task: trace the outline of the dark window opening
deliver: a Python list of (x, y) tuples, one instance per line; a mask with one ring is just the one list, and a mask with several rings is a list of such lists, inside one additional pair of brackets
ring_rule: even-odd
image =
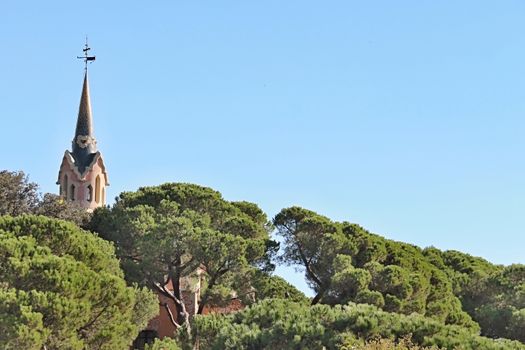
[(93, 195), (93, 189), (91, 185), (88, 185), (87, 188), (87, 193), (86, 200), (90, 202), (92, 201)]
[(146, 344), (150, 345), (151, 344), (158, 338), (158, 334), (156, 331), (152, 330), (144, 330), (140, 332), (138, 336), (133, 343), (132, 348), (134, 350), (142, 350), (144, 349)]
[(61, 195), (62, 195), (64, 199), (66, 199), (68, 198), (67, 194), (68, 196), (67, 190), (68, 192), (68, 176), (66, 175), (64, 175), (64, 179), (62, 189)]

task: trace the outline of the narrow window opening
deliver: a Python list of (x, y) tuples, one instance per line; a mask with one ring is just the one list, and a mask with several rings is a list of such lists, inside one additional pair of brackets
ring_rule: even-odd
[(63, 186), (61, 186), (62, 188), (61, 194), (66, 200), (68, 196), (67, 189), (68, 191), (68, 176), (66, 175), (64, 175)]
[(75, 200), (75, 185), (73, 184), (71, 184), (70, 189), (70, 200)]
[(91, 202), (93, 199), (93, 189), (91, 185), (88, 185), (87, 188), (86, 200), (89, 202)]
[(98, 205), (100, 202), (100, 196), (101, 192), (100, 185), (100, 175), (97, 175), (95, 182), (95, 201)]

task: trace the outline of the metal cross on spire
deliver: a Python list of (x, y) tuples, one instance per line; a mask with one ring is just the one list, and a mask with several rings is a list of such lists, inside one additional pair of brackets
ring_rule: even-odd
[(83, 49), (84, 55), (85, 56), (77, 56), (78, 59), (83, 59), (85, 63), (85, 69), (87, 73), (87, 68), (88, 62), (92, 63), (92, 61), (95, 61), (96, 57), (97, 56), (89, 56), (88, 53), (91, 49), (88, 45), (88, 39), (86, 35), (86, 39), (85, 48)]

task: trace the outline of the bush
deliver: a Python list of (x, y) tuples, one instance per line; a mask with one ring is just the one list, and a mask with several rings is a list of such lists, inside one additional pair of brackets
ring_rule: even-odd
[(367, 349), (372, 349), (399, 341), (398, 350), (411, 346), (416, 349), (433, 346), (447, 349), (480, 350), (490, 350), (525, 349), (524, 345), (516, 341), (502, 340), (497, 341), (479, 336), (468, 329), (455, 325), (446, 325), (436, 320), (416, 314), (406, 315), (385, 312), (371, 305), (353, 304), (332, 307), (327, 305), (319, 304), (311, 307), (301, 304), (276, 299), (262, 301), (235, 314), (199, 316), (195, 317), (193, 330), (194, 335), (203, 349), (319, 349), (335, 349), (356, 344), (356, 340), (368, 340)]
[(149, 291), (126, 286), (111, 244), (69, 223), (44, 217), (20, 216), (16, 218), (0, 216), (0, 349), (40, 350), (45, 346), (49, 349), (123, 349), (129, 346), (142, 326), (158, 312), (157, 297)]
[(155, 340), (153, 344), (145, 346), (145, 350), (181, 350), (181, 349), (175, 340), (170, 338), (165, 338), (161, 340), (159, 339)]

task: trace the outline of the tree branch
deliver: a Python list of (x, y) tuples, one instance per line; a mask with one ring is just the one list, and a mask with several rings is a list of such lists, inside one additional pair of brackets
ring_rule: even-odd
[(109, 305), (105, 305), (100, 311), (92, 320), (81, 327), (76, 331), (80, 334), (82, 334), (81, 337), (82, 338), (86, 337), (85, 336), (84, 332), (96, 322), (99, 318), (106, 310), (108, 306)]
[(296, 244), (298, 249), (299, 254), (307, 271), (307, 272), (310, 276), (319, 286), (320, 287), (322, 286), (322, 282), (321, 281), (315, 274), (312, 270), (310, 265), (299, 244)]
[(209, 298), (210, 292), (209, 292), (215, 285), (218, 279), (219, 278), (224, 274), (230, 270), (227, 268), (223, 268), (226, 264), (226, 260), (219, 268), (217, 272), (212, 276), (204, 294), (199, 305), (197, 314), (202, 314), (202, 313), (207, 302)]
[(169, 307), (168, 303), (159, 303), (160, 305), (164, 307), (168, 314), (170, 320), (173, 325), (178, 329), (181, 327), (176, 321), (172, 312), (170, 308)]
[[(191, 340), (191, 328), (189, 320), (189, 314), (186, 309), (185, 305), (182, 300), (181, 300), (175, 296), (173, 292), (166, 288), (166, 285), (162, 286), (157, 282), (153, 283), (153, 284), (157, 290), (158, 291), (163, 295), (169, 298), (175, 302), (175, 303), (181, 307), (182, 313), (184, 317), (185, 324), (188, 336)], [(175, 327), (177, 327), (178, 323), (174, 321), (174, 319), (173, 318), (172, 322)], [(172, 317), (173, 315), (169, 316)]]

